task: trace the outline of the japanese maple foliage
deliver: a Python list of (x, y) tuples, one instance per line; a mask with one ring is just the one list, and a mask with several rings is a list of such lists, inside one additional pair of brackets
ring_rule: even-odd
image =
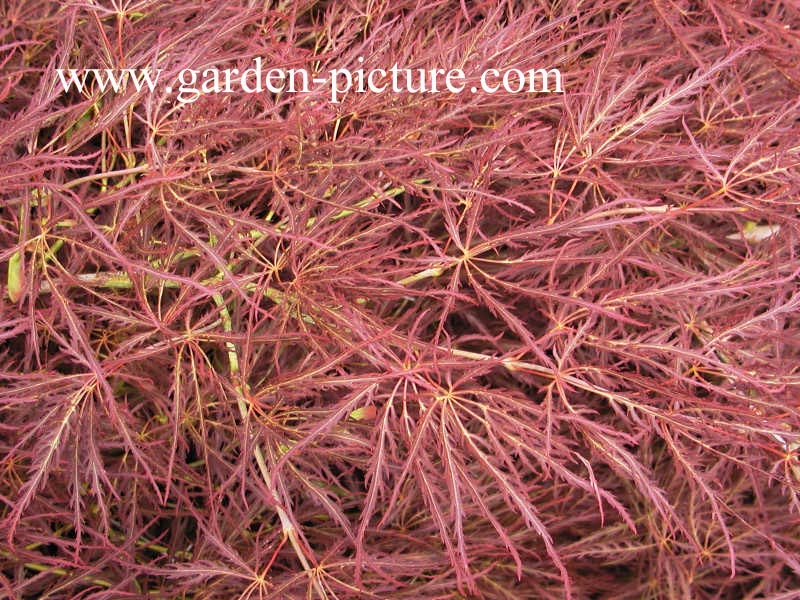
[[(800, 13), (794, 1), (537, 1), (203, 2), (11, 0), (0, 9), (0, 474), (0, 597), (12, 599), (211, 599), (480, 598), (493, 599), (796, 598), (800, 592)], [(470, 87), (486, 69), (560, 69), (565, 93), (347, 93), (335, 104), (324, 85), (308, 93), (207, 93), (189, 103), (164, 90), (62, 92), (55, 68), (164, 69), (162, 80), (211, 65), (247, 68), (255, 56), (272, 65), (313, 69), (388, 67), (463, 69)]]

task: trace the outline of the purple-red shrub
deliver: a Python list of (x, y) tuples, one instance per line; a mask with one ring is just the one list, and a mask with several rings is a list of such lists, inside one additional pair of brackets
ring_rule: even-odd
[[(800, 596), (800, 392), (800, 28), (797, 4), (777, 1), (396, 2), (41, 2), (14, 0), (0, 11), (0, 277), (0, 501), (0, 596), (10, 598), (327, 598), (604, 598), (792, 598)], [(368, 65), (465, 69), (471, 85), (483, 69), (559, 67), (564, 76), (564, 94), (348, 94), (334, 104), (323, 87), (312, 93), (208, 94), (183, 105), (165, 91), (61, 93), (55, 68), (162, 68), (164, 80), (184, 69), (216, 65), (246, 68), (257, 55), (271, 64), (320, 70)]]

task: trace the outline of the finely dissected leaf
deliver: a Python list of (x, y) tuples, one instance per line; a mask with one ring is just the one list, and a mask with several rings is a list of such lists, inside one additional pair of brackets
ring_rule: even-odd
[(69, 433), (70, 425), (81, 403), (85, 401), (87, 395), (91, 395), (94, 385), (84, 385), (64, 399), (63, 405), (57, 404), (46, 414), (42, 416), (42, 422), (36, 425), (33, 431), (37, 436), (37, 450), (33, 457), (31, 468), (28, 478), (19, 490), (19, 496), (7, 520), (8, 529), (7, 533), (9, 542), (13, 542), (14, 536), (20, 519), (35, 497), (40, 488), (45, 484), (57, 456), (62, 450), (62, 446)]
[[(20, 0), (3, 5), (0, 51), (0, 460), (0, 594), (15, 598), (354, 599), (514, 600), (788, 598), (800, 588), (800, 369), (800, 256), (798, 112), (800, 105), (800, 14), (793, 2), (585, 0), (581, 2), (220, 2), (48, 3)], [(350, 91), (331, 103), (330, 69), (390, 69), (394, 64), (437, 76), (437, 69), (463, 69), (465, 90), (426, 93)], [(157, 89), (62, 91), (55, 69), (161, 69)], [(308, 91), (243, 91), (236, 82), (258, 56), (264, 68), (306, 68), (317, 79)], [(564, 93), (482, 91), (481, 73), (560, 69)], [(210, 92), (210, 68), (230, 69), (231, 91)], [(179, 87), (207, 87), (187, 102)]]

